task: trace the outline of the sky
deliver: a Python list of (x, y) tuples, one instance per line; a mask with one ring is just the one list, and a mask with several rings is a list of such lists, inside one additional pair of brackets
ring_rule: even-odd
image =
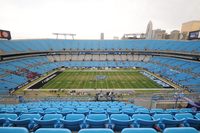
[[(150, 20), (153, 22), (153, 29), (157, 29), (160, 28), (166, 30), (168, 33), (173, 30), (180, 30), (182, 23), (193, 20), (200, 20), (200, 0), (0, 0), (0, 29), (8, 30), (11, 31), (12, 38), (17, 39), (49, 38), (57, 38), (51, 33), (71, 33), (76, 34), (75, 39), (100, 39), (100, 33), (104, 33), (105, 39), (111, 39), (115, 36), (120, 38), (126, 33), (145, 33), (147, 25)], [(64, 38), (60, 36), (61, 39)], [(70, 39), (70, 37), (66, 37)]]

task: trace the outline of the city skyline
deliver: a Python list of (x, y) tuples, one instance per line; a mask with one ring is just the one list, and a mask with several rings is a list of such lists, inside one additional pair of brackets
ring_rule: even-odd
[(114, 35), (120, 38), (126, 33), (145, 33), (147, 24), (150, 20), (153, 22), (154, 28), (152, 29), (165, 29), (169, 33), (173, 30), (180, 30), (182, 23), (193, 20), (200, 20), (200, 17), (198, 13), (200, 10), (199, 6), (200, 2), (199, 0), (161, 0), (163, 1), (157, 0), (18, 0), (20, 1), (12, 0), (0, 0), (0, 23), (0, 29), (10, 30), (14, 39), (27, 38), (56, 38), (51, 34), (55, 32), (62, 33), (73, 33), (77, 35), (74, 39), (99, 39), (99, 34), (104, 32), (104, 39), (113, 39)]

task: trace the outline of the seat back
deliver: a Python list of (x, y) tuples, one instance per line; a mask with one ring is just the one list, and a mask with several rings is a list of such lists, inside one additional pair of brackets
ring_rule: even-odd
[(63, 116), (60, 114), (45, 114), (42, 119), (43, 120), (38, 120), (34, 119), (34, 122), (37, 123), (40, 128), (54, 128), (52, 127), (56, 128), (54, 127), (60, 127), (60, 123), (59, 122), (60, 120)]
[(104, 114), (89, 114), (87, 117), (88, 119), (92, 120), (96, 121), (95, 120), (99, 121), (107, 119), (107, 116)]
[(0, 114), (0, 119), (9, 119), (7, 118), (12, 119), (13, 119), (13, 120), (17, 118), (18, 117), (17, 114)]
[(60, 114), (45, 114), (43, 118), (43, 120), (48, 120), (57, 119), (58, 120), (62, 118), (63, 116)]
[(38, 120), (42, 117), (38, 114), (23, 114), (18, 118), (20, 119), (14, 120), (10, 120), (8, 121), (14, 125), (12, 126), (21, 127), (25, 127), (29, 129), (32, 129), (34, 127), (33, 120), (36, 119)]
[(120, 114), (122, 112), (120, 112), (119, 108), (108, 108), (107, 111), (108, 114)]
[(28, 109), (26, 108), (17, 108), (16, 107), (15, 112), (21, 112), (19, 113), (28, 112)]
[(135, 120), (139, 119), (146, 120), (152, 120), (152, 117), (148, 114), (135, 114), (131, 117)]
[(153, 113), (164, 113), (164, 110), (160, 108), (154, 108), (156, 109), (151, 109), (150, 112)]
[(121, 133), (157, 133), (157, 131), (155, 129), (151, 128), (126, 128), (124, 129), (123, 129)]
[(156, 114), (152, 117), (156, 120), (163, 119), (163, 118), (166, 119), (173, 120), (173, 116), (170, 114)]
[(200, 120), (200, 113), (197, 113), (195, 116), (196, 118)]
[(66, 128), (67, 128), (73, 131), (77, 131), (83, 127), (83, 124), (85, 119), (85, 115), (83, 114), (70, 114), (66, 115), (66, 116), (64, 120), (61, 119), (61, 123), (63, 123), (63, 127)]
[(132, 120), (129, 118), (131, 117), (126, 114), (113, 114), (110, 116), (111, 122), (112, 125), (113, 123), (112, 128), (116, 131), (121, 131), (122, 129), (130, 127), (132, 123)]
[(107, 125), (109, 120), (106, 114), (89, 114), (86, 119), (86, 124), (88, 127), (95, 128), (102, 128), (106, 127), (106, 123)]
[(163, 133), (199, 133), (195, 128), (189, 127), (183, 127), (179, 128), (166, 128)]
[(29, 133), (29, 132), (26, 128), (20, 127), (0, 127), (0, 133)]
[(179, 110), (179, 112), (186, 113), (192, 112), (195, 111), (191, 108), (183, 108)]
[(77, 108), (75, 112), (73, 112), (79, 114), (83, 114), (87, 115), (89, 113), (89, 109), (87, 108)]
[(74, 109), (68, 108), (62, 108), (61, 112), (64, 113), (68, 113), (66, 114), (70, 113), (73, 113), (74, 111)]
[(4, 107), (6, 108), (2, 108), (1, 111), (1, 112), (10, 113), (14, 113), (14, 108), (10, 107)]
[(154, 121), (150, 115), (148, 114), (134, 114), (132, 117), (134, 121), (134, 127), (142, 128), (140, 127), (145, 128), (152, 128), (160, 121), (156, 120)]
[(131, 116), (135, 113), (135, 109), (131, 108), (126, 108), (122, 109), (122, 111), (123, 113), (128, 115)]
[(19, 118), (20, 120), (27, 119), (31, 119), (31, 120), (35, 118), (36, 119), (40, 119), (41, 118), (40, 114), (22, 114)]
[(113, 130), (104, 128), (100, 128), (96, 129), (82, 129), (77, 133), (114, 133)]
[(36, 130), (35, 133), (70, 133), (72, 132), (68, 129), (64, 129), (52, 128), (40, 128)]
[(66, 114), (65, 120), (73, 120), (71, 121), (77, 120), (81, 120), (85, 118), (85, 115), (83, 114), (68, 114), (67, 116)]
[(156, 114), (152, 117), (155, 118), (153, 119), (160, 120), (160, 124), (159, 124), (161, 129), (163, 130), (164, 129), (170, 127), (179, 127), (182, 123), (183, 125), (183, 120), (175, 120), (173, 116), (170, 114)]
[(91, 111), (91, 113), (96, 114), (104, 114), (105, 112), (106, 111), (102, 108), (93, 108)]
[(165, 113), (175, 114), (179, 112), (179, 110), (177, 109), (166, 109)]
[(122, 120), (120, 121), (125, 120), (130, 120), (130, 117), (126, 114), (113, 114), (110, 116), (110, 119)]
[(148, 114), (149, 112), (149, 110), (145, 108), (140, 108), (136, 109), (135, 113), (137, 113)]
[(43, 108), (33, 108), (29, 110), (29, 113), (36, 113), (43, 112)]
[(185, 119), (189, 119), (187, 118), (193, 119), (194, 118), (192, 114), (190, 113), (179, 113), (175, 115), (175, 118), (178, 120)]
[(45, 111), (45, 113), (55, 113), (59, 111), (59, 109), (57, 108), (47, 108)]

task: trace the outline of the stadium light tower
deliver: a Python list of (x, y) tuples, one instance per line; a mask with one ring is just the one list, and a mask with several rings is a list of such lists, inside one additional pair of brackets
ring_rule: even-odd
[(74, 36), (76, 36), (76, 34), (68, 33), (53, 33), (51, 34), (56, 35), (56, 39), (58, 39), (59, 35), (64, 36), (65, 39), (67, 39), (67, 36), (71, 36), (74, 41)]
[(56, 39), (58, 39), (58, 37), (59, 33), (53, 33), (51, 34), (56, 35)]
[(65, 34), (71, 36), (74, 41), (74, 36), (76, 36), (76, 34), (70, 34), (72, 33), (68, 34)]

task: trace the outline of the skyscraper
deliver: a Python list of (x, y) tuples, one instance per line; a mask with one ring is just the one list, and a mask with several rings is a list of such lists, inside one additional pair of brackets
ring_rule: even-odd
[(152, 33), (153, 35), (152, 28), (153, 30), (153, 25), (151, 21), (150, 20), (147, 26), (146, 33), (146, 39), (152, 39)]

